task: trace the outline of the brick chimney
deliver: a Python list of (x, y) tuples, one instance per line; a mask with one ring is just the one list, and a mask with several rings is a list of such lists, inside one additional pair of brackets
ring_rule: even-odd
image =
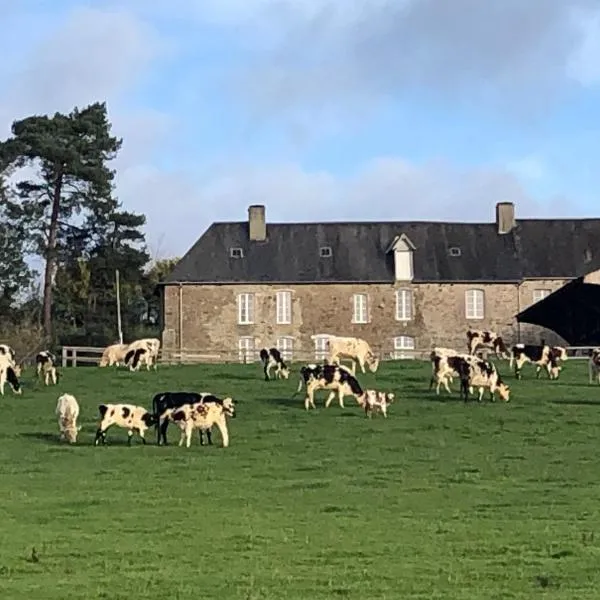
[(496, 204), (496, 222), (498, 234), (505, 234), (510, 233), (516, 224), (514, 205), (512, 202), (501, 202)]
[(266, 228), (265, 205), (252, 205), (248, 207), (249, 221), (249, 237), (250, 241), (266, 241)]

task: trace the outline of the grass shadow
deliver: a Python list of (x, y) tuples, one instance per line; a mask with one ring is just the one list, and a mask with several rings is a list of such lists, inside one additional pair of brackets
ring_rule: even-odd
[(28, 432), (19, 434), (19, 436), (24, 438), (33, 439), (41, 442), (50, 443), (54, 445), (59, 445), (64, 443), (59, 438), (59, 434), (43, 432)]
[(594, 406), (592, 405), (600, 406), (600, 401), (591, 399), (592, 400), (586, 400), (583, 399), (579, 400), (550, 400), (548, 403), (558, 405), (565, 405), (582, 406), (587, 405)]

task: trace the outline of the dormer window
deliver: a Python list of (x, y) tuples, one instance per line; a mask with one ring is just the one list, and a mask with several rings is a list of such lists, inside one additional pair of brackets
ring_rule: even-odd
[(415, 247), (409, 238), (404, 233), (395, 237), (387, 248), (386, 253), (394, 251), (394, 259), (395, 281), (412, 281), (414, 277), (413, 255)]
[(590, 249), (588, 247), (584, 252), (584, 262), (585, 264), (589, 264), (592, 260), (592, 253)]
[(458, 257), (461, 256), (461, 249), (457, 247), (450, 247), (449, 250), (449, 255), (454, 257)]
[(320, 257), (331, 257), (332, 255), (332, 248), (328, 246), (322, 246), (324, 247), (320, 247), (319, 252)]
[(238, 247), (231, 247), (229, 253), (231, 258), (243, 258), (244, 254), (243, 253), (243, 249)]

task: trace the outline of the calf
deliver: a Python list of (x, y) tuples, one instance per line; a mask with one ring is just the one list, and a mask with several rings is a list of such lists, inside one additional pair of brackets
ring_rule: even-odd
[(79, 415), (79, 406), (75, 396), (68, 394), (63, 394), (58, 399), (55, 411), (58, 421), (60, 433), (60, 439), (65, 440), (72, 444), (76, 442), (78, 433), (82, 428), (77, 426), (77, 419)]
[(526, 362), (530, 362), (536, 365), (536, 378), (539, 378), (541, 369), (545, 368), (550, 379), (557, 379), (561, 368), (558, 366), (556, 356), (551, 350), (550, 346), (545, 344), (539, 345), (528, 345), (519, 343), (514, 346), (511, 351), (510, 366), (512, 367), (514, 362), (516, 379), (521, 379), (521, 369)]
[(598, 384), (600, 384), (600, 348), (595, 348), (590, 351), (590, 355), (588, 363), (589, 378), (589, 382), (592, 383), (595, 379)]
[(263, 364), (264, 368), (265, 381), (270, 381), (270, 371), (272, 368), (276, 368), (275, 374), (275, 378), (281, 377), (284, 379), (288, 379), (289, 375), (289, 369), (284, 362), (278, 349), (276, 348), (271, 348), (268, 350), (263, 348), (260, 352), (260, 358)]
[(332, 390), (325, 404), (326, 409), (337, 393), (340, 407), (344, 408), (343, 398), (347, 395), (353, 395), (360, 407), (364, 406), (364, 392), (356, 378), (346, 369), (336, 365), (323, 365), (317, 375), (311, 374), (306, 384), (306, 389), (307, 395), (305, 399), (305, 409), (308, 410), (310, 405), (316, 409), (314, 401), (314, 393), (319, 390)]
[(365, 366), (366, 364), (373, 373), (377, 371), (379, 363), (379, 359), (374, 354), (369, 344), (363, 339), (352, 337), (343, 337), (324, 334), (319, 335), (312, 335), (311, 339), (327, 337), (329, 351), (328, 362), (339, 366), (340, 360), (342, 357), (350, 359), (352, 363), (351, 372), (355, 375), (355, 360), (359, 363), (362, 373), (365, 373)]
[(498, 391), (501, 398), (507, 403), (510, 398), (510, 388), (502, 380), (494, 365), (489, 361), (479, 359), (475, 361), (466, 360), (460, 357), (456, 357), (459, 362), (458, 368), (461, 384), (461, 395), (464, 395), (464, 401), (467, 402), (469, 394), (474, 386), (479, 388), (479, 395), (478, 400), (481, 402), (485, 388), (489, 389), (491, 399), (495, 400), (495, 392)]
[(112, 365), (118, 366), (122, 363), (125, 363), (125, 358), (129, 345), (118, 343), (117, 344), (113, 344), (106, 347), (99, 363), (99, 367), (114, 366)]
[(15, 352), (13, 348), (6, 344), (0, 344), (0, 357), (6, 357), (10, 359), (14, 364), (15, 361)]
[(36, 369), (38, 377), (42, 377), (46, 386), (52, 381), (52, 384), (56, 385), (58, 379), (58, 375), (56, 367), (56, 359), (54, 355), (46, 350), (44, 351), (40, 351), (36, 356)]
[(367, 390), (365, 393), (365, 404), (364, 402), (365, 415), (372, 419), (373, 413), (380, 412), (383, 414), (384, 418), (387, 418), (387, 407), (393, 402), (395, 397), (393, 393), (379, 392), (375, 390)]
[(4, 395), (4, 388), (6, 383), (8, 383), (12, 389), (14, 393), (19, 395), (23, 393), (19, 379), (20, 373), (20, 368), (6, 355), (0, 355), (0, 395)]
[(137, 371), (144, 364), (149, 371), (152, 365), (156, 371), (158, 355), (160, 347), (160, 341), (156, 338), (144, 338), (133, 342), (128, 346), (125, 354), (124, 361), (131, 371)]
[(475, 355), (476, 350), (480, 347), (484, 347), (492, 349), (498, 358), (509, 358), (509, 352), (502, 338), (494, 332), (489, 330), (476, 330), (470, 329), (467, 331), (468, 349), (469, 354)]
[(227, 425), (227, 416), (235, 417), (236, 415), (233, 399), (228, 397), (222, 400), (221, 404), (200, 402), (193, 404), (188, 404), (176, 409), (168, 409), (166, 416), (178, 425), (181, 431), (179, 446), (182, 446), (185, 439), (187, 449), (190, 447), (192, 434), (194, 429), (209, 431), (215, 424), (219, 429), (221, 434), (223, 448), (229, 447), (229, 435)]
[[(208, 393), (186, 392), (164, 392), (155, 395), (152, 402), (154, 419), (158, 435), (157, 444), (161, 445), (161, 439), (164, 445), (168, 445), (166, 434), (169, 423), (168, 415), (170, 410), (179, 408), (188, 405), (192, 405), (200, 402), (221, 404), (222, 400), (213, 395)], [(208, 445), (212, 444), (211, 434), (210, 430), (206, 431)], [(203, 431), (200, 429), (200, 443), (204, 446)]]
[(151, 427), (155, 422), (154, 416), (144, 408), (129, 404), (102, 404), (98, 406), (101, 422), (97, 430), (94, 444), (98, 445), (100, 440), (102, 440), (102, 444), (106, 444), (106, 432), (111, 426), (115, 425), (128, 430), (128, 445), (131, 447), (132, 437), (135, 430), (146, 445), (145, 435), (145, 431)]

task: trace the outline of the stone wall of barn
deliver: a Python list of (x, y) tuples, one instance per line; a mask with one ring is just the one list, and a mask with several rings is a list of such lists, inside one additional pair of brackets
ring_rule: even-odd
[[(201, 355), (205, 358), (235, 360), (249, 354), (240, 350), (254, 347), (257, 355), (260, 348), (277, 346), (284, 349), (293, 360), (315, 360), (321, 356), (309, 336), (324, 333), (361, 337), (367, 340), (377, 352), (386, 357), (411, 355), (412, 350), (427, 352), (436, 345), (466, 350), (466, 330), (470, 327), (480, 329), (492, 329), (504, 337), (507, 344), (515, 343), (519, 336), (523, 342), (538, 343), (542, 336), (550, 343), (565, 343), (553, 334), (538, 327), (517, 324), (513, 316), (534, 302), (534, 290), (557, 290), (565, 281), (527, 281), (521, 284), (451, 284), (443, 283), (346, 285), (342, 284), (274, 285), (201, 285), (166, 286), (164, 294), (164, 310), (163, 351), (166, 355), (181, 349)], [(482, 290), (484, 294), (484, 319), (466, 319), (465, 292), (474, 289)], [(291, 291), (291, 324), (276, 324), (276, 292)], [(254, 324), (238, 324), (238, 296), (242, 293), (254, 294)], [(398, 288), (411, 289), (413, 306), (410, 320), (397, 320), (396, 292)], [(353, 323), (353, 294), (367, 294), (368, 323)], [(181, 320), (179, 312), (180, 301), (182, 308)]]

